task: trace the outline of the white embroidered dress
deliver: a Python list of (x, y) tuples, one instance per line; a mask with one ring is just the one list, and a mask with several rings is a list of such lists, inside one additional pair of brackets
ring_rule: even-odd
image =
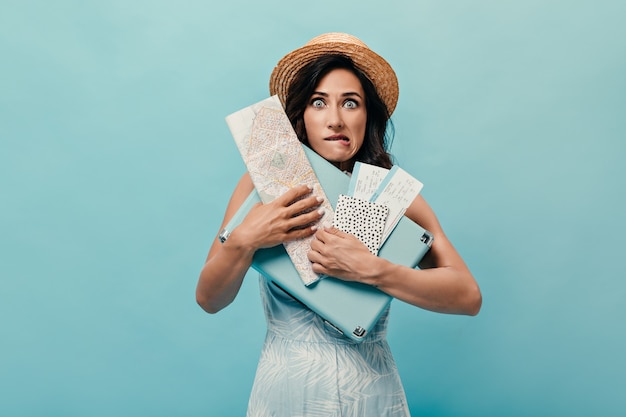
[(247, 417), (408, 417), (409, 412), (405, 395), (392, 354), (385, 339), (388, 310), (363, 342), (356, 343), (329, 328), (320, 317), (264, 278), (260, 277), (260, 287), (268, 328), (248, 406)]

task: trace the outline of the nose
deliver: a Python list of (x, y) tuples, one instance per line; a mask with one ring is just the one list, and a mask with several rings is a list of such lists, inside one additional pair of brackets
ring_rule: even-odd
[(329, 128), (334, 130), (342, 128), (344, 124), (341, 113), (340, 108), (336, 106), (334, 106), (328, 110), (328, 119), (327, 123)]

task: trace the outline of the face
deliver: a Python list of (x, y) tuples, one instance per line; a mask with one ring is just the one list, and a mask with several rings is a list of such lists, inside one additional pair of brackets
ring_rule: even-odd
[(322, 78), (309, 100), (304, 113), (304, 123), (310, 147), (317, 153), (340, 168), (344, 167), (350, 168), (354, 157), (363, 144), (366, 127), (367, 115), (364, 90), (359, 80), (354, 73), (346, 69), (334, 69)]

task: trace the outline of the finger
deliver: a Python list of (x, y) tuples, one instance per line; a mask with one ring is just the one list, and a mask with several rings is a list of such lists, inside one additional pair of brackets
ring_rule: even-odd
[(295, 215), (301, 212), (306, 212), (316, 207), (319, 207), (322, 202), (323, 202), (323, 198), (313, 195), (308, 197), (300, 199), (289, 206), (290, 211)]
[(310, 249), (309, 253), (313, 252), (320, 253), (321, 255), (321, 251), (323, 250), (323, 243), (316, 239), (312, 239), (310, 245), (311, 251)]
[(304, 228), (305, 227), (312, 226), (318, 222), (323, 216), (325, 211), (322, 207), (317, 210), (305, 213), (301, 213), (295, 216), (289, 218), (285, 220), (288, 229)]
[(320, 227), (315, 234), (315, 238), (321, 242), (322, 244), (326, 243), (326, 233), (324, 227)]
[(305, 185), (301, 185), (299, 186), (293, 187), (280, 196), (275, 200), (279, 205), (288, 206), (296, 200), (312, 192), (312, 187)]
[(310, 227), (292, 229), (285, 234), (283, 241), (290, 241), (307, 238), (313, 235), (317, 229), (315, 226), (308, 226)]
[(339, 229), (333, 226), (323, 229), (326, 230), (324, 231), (332, 235), (340, 237), (346, 237), (347, 235), (348, 234), (344, 232)]
[(326, 269), (323, 265), (319, 263), (313, 262), (311, 266), (313, 272), (314, 272), (318, 274), (331, 275), (329, 270)]
[(324, 256), (318, 251), (317, 251), (312, 248), (307, 254), (308, 259), (313, 263), (322, 264), (324, 260)]

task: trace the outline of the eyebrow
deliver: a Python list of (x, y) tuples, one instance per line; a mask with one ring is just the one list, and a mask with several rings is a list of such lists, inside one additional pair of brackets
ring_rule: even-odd
[[(364, 98), (358, 93), (356, 92), (346, 92), (341, 94), (342, 97), (350, 97), (355, 96), (362, 99)], [(319, 95), (324, 97), (328, 97), (329, 95), (330, 94), (323, 92), (319, 91), (315, 91), (311, 94), (314, 95)]]

